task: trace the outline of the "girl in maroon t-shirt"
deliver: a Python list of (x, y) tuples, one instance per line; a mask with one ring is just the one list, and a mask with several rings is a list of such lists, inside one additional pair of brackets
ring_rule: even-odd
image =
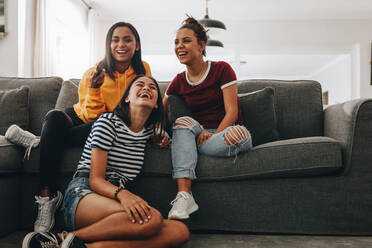
[(173, 131), (172, 157), (173, 177), (177, 180), (178, 188), (178, 193), (175, 199), (171, 202), (173, 206), (168, 215), (169, 219), (188, 219), (190, 214), (199, 209), (191, 193), (191, 180), (196, 178), (195, 173), (198, 151), (203, 154), (226, 157), (233, 156), (241, 152), (251, 149), (252, 145), (251, 136), (248, 130), (243, 126), (243, 120), (237, 92), (236, 74), (227, 62), (218, 62), (204, 61), (207, 33), (203, 26), (194, 18), (188, 17), (178, 31), (175, 41), (175, 53), (180, 62), (186, 66), (186, 72), (179, 73), (170, 84), (166, 92), (163, 102), (165, 107), (168, 95), (177, 95), (183, 98), (192, 113), (192, 116), (184, 116), (177, 119), (174, 124)]

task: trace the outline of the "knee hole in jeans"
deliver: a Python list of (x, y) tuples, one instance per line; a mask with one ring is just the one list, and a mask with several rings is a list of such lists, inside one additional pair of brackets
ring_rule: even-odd
[(180, 117), (175, 120), (174, 127), (191, 127), (198, 123), (192, 118), (187, 116), (182, 116), (184, 117)]
[(235, 126), (233, 126), (228, 132), (224, 134), (224, 139), (228, 146), (229, 145), (236, 145), (240, 142), (241, 142), (250, 138), (250, 134), (248, 130), (243, 126), (239, 125)]

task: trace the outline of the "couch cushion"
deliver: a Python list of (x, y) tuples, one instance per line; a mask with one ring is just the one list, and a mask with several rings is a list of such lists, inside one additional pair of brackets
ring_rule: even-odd
[(25, 85), (29, 87), (29, 130), (36, 135), (40, 135), (43, 121), (44, 117), (48, 111), (54, 108), (62, 83), (62, 79), (58, 77), (27, 78), (5, 77), (0, 77), (0, 90), (13, 89), (18, 88)]
[(0, 90), (0, 117), (1, 115), (0, 122), (0, 135), (4, 135), (9, 126), (13, 124), (16, 124), (22, 128), (27, 130), (29, 126), (29, 112), (28, 110), (29, 88), (25, 86), (19, 88), (10, 90)]
[(11, 173), (18, 172), (21, 170), (22, 166), (22, 162), (24, 150), (18, 146), (15, 145), (6, 140), (5, 137), (0, 135), (0, 175), (3, 174), (7, 174)]
[(239, 95), (240, 103), (243, 113), (244, 123), (247, 128), (251, 133), (253, 145), (255, 146), (272, 141), (279, 140), (279, 135), (277, 130), (276, 117), (274, 103), (274, 89), (271, 87), (267, 87), (263, 89), (253, 92), (242, 94)]
[[(308, 137), (306, 138), (301, 138), (277, 141), (264, 144), (254, 147), (252, 150), (234, 157), (226, 158), (214, 157), (203, 155), (199, 155), (198, 164), (196, 170), (196, 175), (200, 181), (211, 180), (237, 180), (249, 178), (264, 178), (289, 177), (327, 175), (335, 173), (342, 169), (341, 149), (340, 145), (336, 140), (325, 137)], [(154, 145), (149, 145), (145, 153), (145, 163), (143, 171), (146, 175), (167, 176), (171, 176), (172, 165), (171, 162), (171, 153), (170, 149), (163, 149), (159, 148)]]
[(56, 103), (55, 108), (63, 111), (68, 108), (72, 107), (73, 105), (79, 101), (78, 90), (78, 85), (73, 82), (74, 81), (69, 80), (68, 81), (64, 81), (62, 85), (61, 90), (57, 99)]
[(304, 80), (293, 81), (275, 80), (268, 80), (252, 79), (250, 80), (243, 80), (239, 81), (238, 90), (239, 93), (243, 93), (250, 92), (262, 89), (266, 87), (273, 87), (275, 90), (275, 109), (277, 120), (277, 128), (281, 139), (286, 139), (306, 137), (317, 136), (323, 136), (323, 117), (322, 92), (320, 84), (316, 81)]

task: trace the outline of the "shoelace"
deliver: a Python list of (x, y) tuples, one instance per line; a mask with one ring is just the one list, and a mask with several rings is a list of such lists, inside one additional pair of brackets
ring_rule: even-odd
[(44, 243), (42, 247), (49, 248), (47, 247), (54, 248), (59, 247), (59, 245), (57, 237), (52, 233), (48, 233), (40, 232), (41, 235), (50, 240), (51, 243), (47, 242), (49, 243)]
[(36, 202), (39, 206), (39, 210), (38, 214), (37, 221), (40, 221), (40, 225), (46, 225), (47, 220), (47, 216), (49, 212), (49, 210), (47, 206), (49, 203), (49, 201), (44, 201), (40, 198), (42, 197), (35, 196)]
[(185, 192), (181, 192), (183, 191), (179, 192), (177, 193), (179, 194), (177, 194), (175, 199), (173, 201), (172, 200), (170, 204), (173, 206), (179, 199), (183, 199), (185, 200), (189, 198), (190, 197), (189, 194), (188, 194)]
[(28, 147), (26, 149), (23, 160), (27, 159), (26, 158), (26, 156), (28, 161), (29, 159), (29, 157), (34, 144), (36, 144), (38, 141), (34, 139), (30, 142), (30, 143)]

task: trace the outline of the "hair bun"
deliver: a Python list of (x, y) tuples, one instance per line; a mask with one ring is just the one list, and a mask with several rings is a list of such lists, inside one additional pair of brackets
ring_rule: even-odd
[(187, 15), (188, 18), (182, 22), (187, 25), (195, 25), (199, 27), (205, 32), (209, 31), (197, 20), (193, 17), (189, 15)]

